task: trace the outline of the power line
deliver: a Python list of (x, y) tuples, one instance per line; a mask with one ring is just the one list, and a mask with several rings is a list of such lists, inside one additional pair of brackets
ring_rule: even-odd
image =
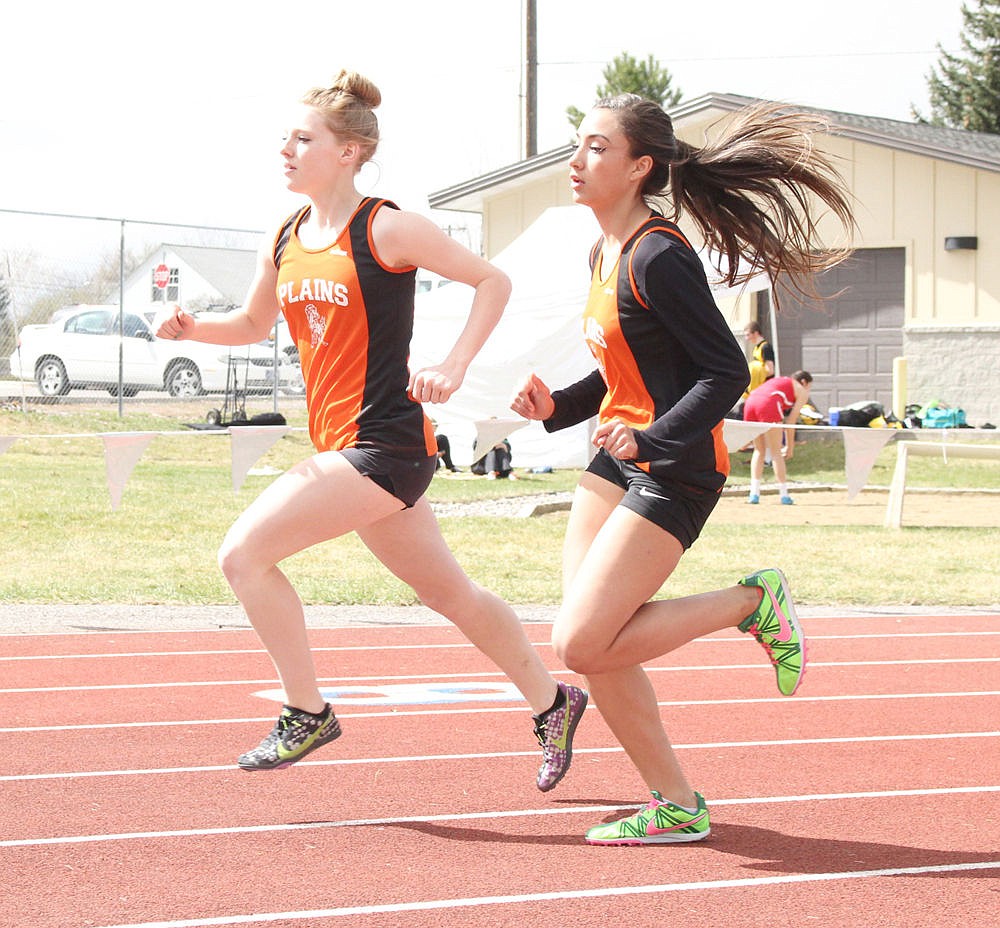
[[(933, 55), (943, 51), (949, 54), (959, 54), (959, 49), (949, 50), (941, 47), (928, 50), (912, 50), (856, 52), (800, 53), (795, 54), (739, 55), (688, 57), (668, 56), (668, 64), (681, 63), (759, 62), (775, 60), (788, 61), (813, 61), (825, 59), (864, 58), (894, 58)], [(553, 66), (608, 65), (607, 59), (556, 61), (539, 59), (538, 66)]]

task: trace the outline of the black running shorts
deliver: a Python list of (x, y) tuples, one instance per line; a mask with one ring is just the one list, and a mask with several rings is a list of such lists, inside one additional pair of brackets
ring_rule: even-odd
[(427, 490), (437, 467), (437, 455), (416, 459), (405, 459), (394, 456), (380, 449), (349, 447), (340, 452), (358, 472), (368, 477), (379, 486), (404, 503), (406, 508), (411, 508)]
[(662, 528), (678, 540), (685, 549), (689, 549), (699, 535), (721, 495), (717, 492), (684, 484), (659, 481), (632, 462), (616, 459), (601, 448), (588, 466), (587, 471), (623, 489), (626, 493), (619, 504)]

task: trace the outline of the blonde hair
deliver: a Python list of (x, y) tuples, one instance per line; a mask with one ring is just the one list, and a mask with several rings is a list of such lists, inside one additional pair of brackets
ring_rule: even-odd
[(339, 139), (359, 144), (361, 154), (359, 163), (365, 163), (373, 157), (380, 140), (378, 122), (374, 112), (381, 102), (381, 93), (373, 82), (356, 72), (342, 69), (328, 88), (313, 88), (306, 93), (301, 102), (319, 111), (330, 129)]

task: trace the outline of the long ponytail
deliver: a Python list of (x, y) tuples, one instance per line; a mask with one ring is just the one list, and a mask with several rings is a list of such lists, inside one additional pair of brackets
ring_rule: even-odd
[(780, 104), (762, 104), (742, 109), (716, 138), (700, 149), (675, 138), (670, 117), (656, 104), (635, 95), (625, 94), (597, 102), (597, 106), (614, 110), (634, 156), (650, 155), (654, 163), (641, 192), (647, 200), (669, 193), (675, 220), (688, 213), (696, 224), (709, 248), (718, 256), (720, 268), (730, 286), (738, 285), (757, 273), (766, 272), (774, 282), (783, 274), (791, 288), (803, 295), (816, 296), (812, 276), (841, 262), (852, 250), (845, 244), (833, 245), (821, 242), (817, 226), (824, 213), (833, 213), (848, 240), (856, 225), (847, 186), (829, 158), (816, 149), (813, 138), (830, 127), (816, 115), (792, 111)]

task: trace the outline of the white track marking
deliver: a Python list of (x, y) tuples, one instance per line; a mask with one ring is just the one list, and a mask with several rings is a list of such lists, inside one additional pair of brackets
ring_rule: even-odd
[[(874, 743), (971, 739), (987, 739), (1000, 737), (1000, 731), (971, 732), (816, 738), (695, 743), (674, 745), (675, 750), (708, 750), (734, 748), (832, 744)], [(199, 766), (88, 771), (67, 771), (0, 776), (0, 783), (48, 780), (146, 776), (152, 775), (232, 772), (235, 768), (233, 764)], [(297, 763), (298, 767), (321, 766), (347, 766), (428, 762), (432, 763), (537, 756), (537, 751), (502, 751), (460, 754), (430, 755), (410, 755), (379, 757), (338, 758), (327, 760), (304, 760)], [(616, 753), (624, 750), (619, 746), (597, 748), (574, 748), (574, 755)]]
[(389, 904), (214, 917), (125, 924), (102, 928), (210, 928), (214, 926), (261, 924), (270, 922), (437, 910), (456, 909), (486, 906), (524, 904), (563, 900), (572, 900), (740, 888), (747, 888), (804, 883), (994, 870), (1000, 869), (1000, 858), (993, 861), (906, 868), (889, 868), (877, 870), (798, 874), (770, 877), (699, 881), (638, 886), (606, 887), (499, 896), (416, 901)]
[[(181, 688), (232, 686), (262, 686), (275, 685), (278, 681), (271, 679), (253, 679), (247, 680), (192, 681), (120, 684), (102, 684), (48, 687), (24, 687), (0, 689), (0, 695), (35, 693), (44, 693)], [(973, 658), (943, 658), (872, 661), (837, 661), (825, 662), (809, 661), (808, 670), (826, 668), (982, 664), (1000, 663), (1000, 657), (977, 657)], [(505, 676), (499, 671), (470, 673), (436, 674), (372, 675), (350, 677), (327, 677), (317, 679), (321, 687), (327, 685), (410, 680), (446, 680), (468, 678), (495, 678)], [(772, 667), (767, 663), (756, 662), (751, 664), (697, 665), (646, 667), (647, 672), (693, 672), (739, 670), (764, 670), (773, 673)]]
[[(187, 727), (212, 725), (271, 724), (275, 718), (271, 716), (224, 719), (204, 719), (157, 721), (11, 727), (0, 728), (0, 733), (19, 734), (35, 732), (85, 731), (114, 729)], [(795, 695), (794, 703), (873, 701), (878, 700), (947, 699), (1000, 696), (1000, 691), (980, 691), (937, 692), (811, 696)], [(409, 716), (486, 714), (524, 712), (525, 704), (513, 706), (485, 706), (473, 708), (456, 708), (406, 709), (364, 712), (336, 712), (339, 719), (401, 718)], [(660, 707), (685, 707), (702, 706), (790, 704), (788, 697), (755, 697), (696, 700), (667, 700), (656, 703)], [(587, 707), (588, 711), (596, 710), (596, 706), (592, 704)]]
[[(261, 648), (238, 649), (110, 652), (0, 656), (0, 662), (49, 661), (69, 661), (93, 659), (131, 659), (147, 657), (168, 657), (246, 655), (265, 655), (267, 650)], [(808, 634), (808, 641), (874, 640), (936, 638), (958, 638), (1000, 636), (1000, 630), (959, 632), (906, 632), (847, 634)], [(315, 653), (341, 653), (379, 651), (425, 651), (464, 649), (472, 651), (476, 647), (467, 641), (458, 643), (374, 645), (314, 646), (311, 650)], [(689, 645), (727, 644), (748, 639), (745, 635), (712, 635), (691, 641)], [(549, 647), (549, 642), (532, 642), (537, 647)]]
[[(628, 812), (643, 807), (639, 804), (612, 804), (551, 807), (517, 810), (502, 810), (372, 819), (305, 822), (111, 834), (99, 834), (6, 840), (0, 841), (0, 848), (109, 842), (314, 830), (354, 827), (388, 827), (407, 824), (457, 822), (541, 817), (570, 814), (592, 815), (613, 812)], [(985, 794), (1000, 792), (1000, 785), (983, 786), (885, 790), (858, 792), (734, 798), (712, 800), (710, 807), (755, 805), (765, 803), (841, 802), (862, 800)]]

